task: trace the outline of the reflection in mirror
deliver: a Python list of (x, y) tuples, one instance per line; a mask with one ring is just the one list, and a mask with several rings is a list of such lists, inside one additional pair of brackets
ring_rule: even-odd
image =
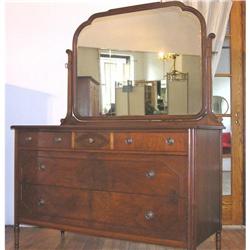
[(213, 113), (218, 114), (227, 114), (227, 113), (229, 109), (229, 104), (225, 98), (221, 96), (213, 96), (213, 98), (212, 109)]
[(95, 19), (91, 25), (82, 30), (78, 38), (77, 51), (77, 76), (76, 89), (77, 97), (75, 102), (76, 112), (80, 117), (101, 115), (110, 116), (145, 115), (164, 114), (175, 115), (196, 114), (201, 110), (202, 102), (202, 79), (201, 56), (201, 35), (199, 19), (191, 13), (183, 12), (178, 7), (170, 7), (105, 17)]
[(231, 110), (230, 111), (231, 101), (231, 81), (230, 77), (215, 77), (213, 81), (213, 94), (212, 111), (216, 114), (230, 114)]

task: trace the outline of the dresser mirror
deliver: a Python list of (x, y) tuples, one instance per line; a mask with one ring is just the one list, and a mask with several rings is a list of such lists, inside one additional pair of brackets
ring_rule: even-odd
[(73, 83), (73, 112), (75, 117), (80, 120), (90, 117), (124, 117), (138, 116), (142, 117), (171, 116), (193, 116), (201, 113), (204, 106), (204, 51), (204, 44), (206, 37), (204, 21), (194, 9), (177, 2), (169, 2), (140, 5), (138, 9), (122, 8), (120, 13), (118, 9), (93, 15), (89, 20), (79, 26), (75, 34), (73, 44)]

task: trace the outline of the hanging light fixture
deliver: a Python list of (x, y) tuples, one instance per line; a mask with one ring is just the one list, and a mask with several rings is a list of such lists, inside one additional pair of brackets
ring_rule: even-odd
[(164, 52), (159, 52), (159, 58), (164, 61), (167, 60), (173, 60), (173, 67), (172, 71), (166, 74), (166, 77), (168, 81), (180, 81), (187, 80), (188, 78), (188, 73), (184, 73), (177, 70), (176, 69), (176, 58), (180, 55), (176, 53), (169, 53), (165, 54)]

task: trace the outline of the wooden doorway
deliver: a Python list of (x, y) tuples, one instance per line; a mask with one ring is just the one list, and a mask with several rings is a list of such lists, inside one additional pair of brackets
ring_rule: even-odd
[(222, 118), (225, 127), (222, 138), (223, 146), (223, 201), (222, 212), (223, 224), (228, 224), (239, 225), (244, 224), (244, 189), (245, 163), (244, 159), (245, 143), (244, 137), (245, 131), (245, 49), (245, 1), (234, 1), (232, 6), (228, 28), (223, 47), (219, 65), (213, 83), (213, 108), (218, 116)]

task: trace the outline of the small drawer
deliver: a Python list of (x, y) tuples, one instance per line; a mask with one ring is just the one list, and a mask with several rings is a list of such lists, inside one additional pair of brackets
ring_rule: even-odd
[(63, 148), (70, 148), (71, 144), (71, 133), (65, 132), (21, 132), (19, 135), (19, 140), (18, 138), (19, 144), (20, 146), (31, 147), (42, 147)]
[(36, 147), (38, 143), (38, 133), (36, 132), (19, 132), (18, 140), (18, 144), (19, 146)]
[(110, 133), (103, 133), (85, 132), (77, 132), (76, 131), (74, 140), (75, 148), (90, 149), (109, 149), (110, 147)]
[(114, 149), (117, 150), (140, 151), (158, 151), (165, 152), (163, 151), (174, 152), (187, 152), (188, 146), (188, 137), (187, 132), (165, 132), (161, 133), (153, 132), (139, 132), (137, 133), (133, 132), (123, 133), (115, 132), (114, 135)]

